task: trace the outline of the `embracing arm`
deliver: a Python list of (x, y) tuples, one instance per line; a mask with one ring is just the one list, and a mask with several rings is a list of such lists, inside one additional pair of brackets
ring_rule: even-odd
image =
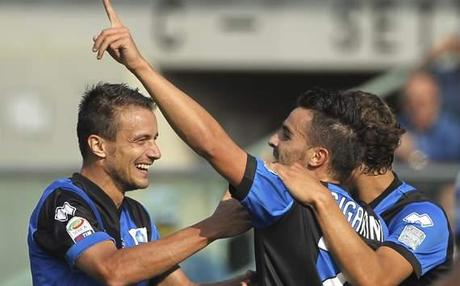
[(375, 251), (368, 246), (355, 231), (347, 221), (344, 215), (339, 208), (336, 201), (330, 194), (325, 194), (312, 202), (313, 208), (328, 246), (335, 260), (340, 266), (340, 268), (353, 285), (398, 285), (413, 272), (412, 266), (406, 259), (393, 249), (384, 246), (379, 248)]
[(76, 261), (76, 266), (91, 276), (110, 285), (125, 285), (148, 279), (167, 271), (185, 259), (206, 246), (216, 239), (234, 236), (246, 231), (250, 226), (249, 216), (237, 200), (233, 199), (221, 202), (212, 216), (192, 226), (179, 231), (162, 239), (139, 245), (131, 248), (117, 249), (111, 241), (101, 242), (87, 249)]
[(113, 9), (109, 0), (104, 0), (104, 5), (110, 20), (112, 27), (104, 30), (95, 38), (93, 49), (97, 54), (98, 59), (102, 58), (104, 52), (108, 51), (113, 58), (127, 67), (142, 83), (153, 99), (157, 104), (168, 121), (177, 134), (195, 151), (211, 163), (215, 169), (233, 185), (238, 185), (243, 177), (247, 156), (245, 152), (233, 141), (214, 118), (199, 104), (167, 80), (148, 63), (139, 52), (128, 30), (121, 22)]
[(111, 240), (99, 243), (91, 247), (82, 254), (76, 261), (76, 266), (93, 277), (109, 285), (125, 285), (149, 279), (166, 271), (197, 251), (209, 244), (211, 240), (205, 236), (200, 234), (200, 227), (189, 227), (163, 239), (144, 244), (131, 248), (117, 249)]
[(279, 175), (288, 188), (291, 194), (301, 203), (310, 205), (313, 209), (326, 241), (328, 249), (331, 253), (350, 283), (354, 285), (397, 285), (410, 275), (413, 271), (411, 264), (402, 256), (393, 249), (384, 246), (379, 248), (375, 251), (367, 245), (350, 225), (339, 208), (336, 201), (332, 196), (329, 190), (325, 187), (316, 179), (311, 176), (303, 167), (297, 164), (289, 167), (276, 164), (273, 168), (277, 171)]

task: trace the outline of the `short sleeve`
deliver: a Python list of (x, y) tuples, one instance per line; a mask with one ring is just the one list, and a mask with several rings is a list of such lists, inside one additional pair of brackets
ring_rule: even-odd
[(388, 225), (389, 236), (382, 245), (393, 248), (409, 261), (413, 267), (415, 274), (419, 277), (423, 275), (432, 268), (444, 262), (447, 258), (450, 229), (445, 214), (439, 207), (432, 203), (428, 202), (417, 202), (409, 205), (404, 208), (392, 219)]
[(242, 203), (250, 213), (254, 227), (259, 228), (263, 228), (272, 224), (289, 211), (293, 204), (294, 200), (277, 174), (266, 165), (264, 161), (260, 160), (248, 155), (248, 159), (243, 180), (241, 184), (237, 187), (230, 186), (230, 191), (234, 197)]
[(100, 242), (107, 240), (113, 240), (103, 229), (99, 224), (93, 212), (87, 202), (77, 194), (69, 191), (58, 189), (49, 195), (42, 206), (39, 213), (36, 232), (34, 234), (34, 238), (38, 245), (51, 255), (65, 259), (70, 265), (74, 264), (76, 259), (88, 248)]
[(155, 224), (152, 223), (151, 226), (152, 231), (150, 241), (152, 241), (159, 240), (160, 238), (160, 234)]

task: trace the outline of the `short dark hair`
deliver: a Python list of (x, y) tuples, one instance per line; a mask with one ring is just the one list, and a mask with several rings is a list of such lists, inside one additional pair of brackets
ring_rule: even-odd
[(352, 127), (349, 118), (353, 118), (359, 116), (353, 108), (353, 102), (346, 100), (336, 91), (317, 88), (304, 92), (298, 99), (297, 106), (311, 110), (313, 114), (310, 130), (306, 130), (311, 142), (307, 142), (314, 146), (322, 146), (329, 150), (331, 159), (330, 168), (331, 176), (341, 182), (349, 178), (353, 170), (361, 164), (361, 160), (363, 156), (365, 148), (359, 141), (357, 133)]
[(364, 145), (366, 150), (364, 155), (362, 168), (365, 174), (379, 175), (383, 174), (392, 169), (392, 164), (394, 160), (394, 155), (395, 149), (399, 146), (401, 135), (406, 132), (400, 125), (390, 107), (386, 104), (382, 98), (374, 94), (358, 90), (356, 91), (348, 91), (344, 93), (345, 97), (356, 103), (356, 109), (358, 116), (354, 119), (353, 128), (358, 132), (358, 136)]
[(153, 110), (155, 106), (153, 101), (139, 93), (138, 89), (131, 89), (125, 84), (99, 83), (91, 87), (86, 90), (79, 105), (79, 109), (77, 127), (77, 132), (79, 148), (84, 161), (88, 157), (89, 151), (87, 140), (90, 135), (95, 134), (107, 139), (111, 140), (115, 139), (118, 129), (118, 123), (117, 114), (123, 108), (129, 106), (136, 106), (148, 109)]

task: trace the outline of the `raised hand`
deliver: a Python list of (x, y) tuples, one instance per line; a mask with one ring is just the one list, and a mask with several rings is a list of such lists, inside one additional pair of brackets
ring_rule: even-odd
[(431, 53), (435, 56), (439, 56), (448, 53), (460, 53), (460, 37), (457, 35), (451, 35), (446, 38), (440, 41), (433, 46)]
[(103, 30), (99, 35), (93, 38), (94, 43), (92, 48), (93, 52), (97, 53), (97, 59), (101, 60), (106, 50), (115, 60), (124, 65), (129, 69), (132, 70), (147, 63), (139, 52), (134, 42), (128, 29), (124, 26), (113, 8), (110, 0), (103, 0), (105, 10), (110, 21), (111, 27)]
[(103, 4), (108, 17), (111, 24), (111, 27), (123, 27), (123, 25), (121, 21), (118, 16), (114, 10), (110, 0), (103, 0)]
[(278, 163), (273, 163), (269, 166), (277, 173), (284, 183), (293, 197), (303, 204), (311, 204), (316, 200), (317, 196), (325, 193), (329, 193), (326, 187), (316, 178), (311, 174), (304, 167), (297, 163), (290, 166), (282, 165)]

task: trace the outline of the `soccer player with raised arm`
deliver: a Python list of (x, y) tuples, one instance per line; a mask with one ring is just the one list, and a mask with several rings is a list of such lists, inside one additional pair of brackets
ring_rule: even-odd
[[(100, 60), (106, 51), (116, 60), (126, 66), (142, 83), (159, 107), (177, 134), (194, 150), (203, 157), (230, 183), (232, 195), (243, 203), (250, 213), (255, 230), (256, 256), (256, 266), (260, 285), (342, 285), (347, 282), (331, 257), (311, 209), (301, 205), (293, 199), (280, 179), (265, 162), (248, 154), (233, 141), (211, 115), (190, 97), (177, 88), (163, 77), (142, 57), (134, 43), (128, 30), (121, 22), (114, 11), (109, 0), (103, 0), (112, 26), (102, 31), (94, 40), (93, 50)], [(378, 241), (382, 240), (385, 232), (377, 216), (357, 204), (340, 184), (357, 167), (362, 154), (362, 147), (355, 132), (341, 118), (330, 115), (324, 107), (333, 101), (339, 106), (345, 104), (336, 93), (319, 90), (311, 90), (300, 97), (297, 106), (283, 123), (279, 130), (271, 139), (270, 144), (278, 161), (284, 164), (300, 163), (307, 170), (317, 178), (323, 181), (332, 195), (340, 206), (350, 224), (367, 239)]]

